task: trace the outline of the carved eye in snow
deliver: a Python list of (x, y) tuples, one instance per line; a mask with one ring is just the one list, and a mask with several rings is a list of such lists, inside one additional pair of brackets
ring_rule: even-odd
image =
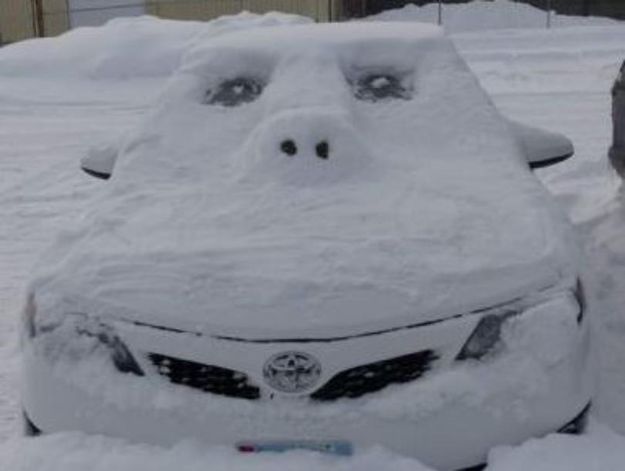
[(402, 99), (407, 100), (411, 98), (412, 94), (412, 90), (407, 84), (407, 77), (392, 73), (384, 72), (379, 73), (370, 73), (362, 75), (351, 83), (354, 95), (358, 99), (373, 102), (390, 99)]
[(261, 94), (264, 87), (264, 83), (257, 79), (250, 77), (237, 77), (237, 78), (226, 80), (222, 82), (214, 89), (207, 92), (205, 100), (205, 103), (212, 105), (219, 105), (228, 107), (232, 107), (251, 102), (257, 99)]

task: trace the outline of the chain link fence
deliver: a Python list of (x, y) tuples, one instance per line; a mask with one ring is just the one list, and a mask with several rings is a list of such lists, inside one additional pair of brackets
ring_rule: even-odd
[[(565, 15), (588, 16), (609, 16), (614, 18), (625, 19), (625, 0), (509, 0), (515, 3), (525, 3), (545, 11), (545, 26), (551, 25), (550, 17), (554, 12)], [(350, 7), (350, 17), (358, 17), (376, 14), (388, 9), (401, 8), (410, 4), (421, 6), (434, 3), (438, 6), (437, 19), (440, 24), (445, 24), (445, 6), (451, 4), (466, 3), (470, 0), (344, 0)]]
[(608, 16), (619, 19), (625, 19), (625, 1), (621, 0), (527, 0), (523, 0), (524, 2), (540, 8), (545, 8), (546, 6), (560, 14), (586, 16)]

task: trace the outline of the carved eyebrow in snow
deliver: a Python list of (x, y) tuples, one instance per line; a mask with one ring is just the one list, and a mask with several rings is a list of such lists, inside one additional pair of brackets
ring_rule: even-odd
[(239, 47), (214, 47), (190, 52), (184, 59), (185, 65), (181, 68), (182, 72), (190, 73), (206, 80), (212, 85), (217, 82), (242, 76), (249, 76), (261, 78), (266, 82), (271, 75), (276, 64), (276, 59), (274, 55)]

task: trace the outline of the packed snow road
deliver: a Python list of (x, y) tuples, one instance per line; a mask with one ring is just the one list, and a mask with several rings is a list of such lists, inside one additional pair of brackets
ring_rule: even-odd
[[(78, 168), (79, 159), (91, 144), (107, 140), (132, 126), (145, 111), (150, 98), (154, 96), (163, 80), (95, 81), (60, 79), (42, 80), (0, 77), (0, 274), (0, 469), (9, 471), (103, 469), (131, 470), (142, 469), (206, 470), (207, 462), (216, 469), (357, 469), (427, 469), (415, 461), (373, 449), (347, 461), (301, 453), (250, 460), (225, 449), (207, 450), (190, 442), (167, 450), (77, 434), (61, 434), (30, 441), (17, 437), (19, 425), (17, 318), (29, 272), (38, 254), (58, 232), (80, 216), (84, 204), (105, 184), (83, 175)], [(613, 312), (619, 301), (614, 292), (620, 288), (616, 267), (592, 238), (599, 227), (606, 238), (614, 239), (619, 220), (618, 179), (610, 172), (605, 155), (610, 140), (609, 89), (621, 59), (617, 45), (625, 42), (625, 28), (609, 26), (551, 31), (522, 30), (456, 35), (456, 43), (498, 105), (507, 115), (531, 124), (566, 133), (576, 142), (577, 159), (538, 174), (563, 203), (593, 249), (591, 276), (603, 283), (595, 316), (595, 342), (600, 363), (595, 414), (599, 421), (625, 433), (625, 407), (621, 398), (625, 387), (624, 361), (625, 313)], [(613, 471), (625, 464), (625, 439), (595, 422), (588, 437), (553, 437), (531, 441), (520, 447), (495, 449), (491, 456), (489, 471), (545, 470), (588, 470)]]

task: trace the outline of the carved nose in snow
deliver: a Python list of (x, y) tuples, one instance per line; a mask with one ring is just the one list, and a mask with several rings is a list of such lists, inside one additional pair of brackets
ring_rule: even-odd
[(327, 141), (320, 141), (315, 147), (316, 156), (322, 159), (328, 159), (329, 157), (330, 149), (329, 145)]
[[(280, 149), (285, 155), (290, 156), (295, 156), (298, 152), (298, 146), (296, 142), (292, 139), (284, 139), (280, 144)], [(326, 140), (322, 140), (315, 144), (314, 148), (316, 156), (321, 159), (325, 160), (329, 158), (330, 152), (330, 146)]]
[(366, 141), (353, 125), (353, 118), (343, 109), (305, 109), (299, 108), (277, 112), (265, 118), (254, 131), (240, 154), (248, 177), (259, 178), (266, 178), (272, 181), (292, 184), (298, 187), (331, 184), (347, 178), (356, 178), (368, 169), (373, 156), (364, 144)]
[(296, 155), (298, 150), (297, 145), (292, 139), (288, 139), (283, 141), (280, 145), (280, 148), (283, 153), (289, 156), (293, 156)]

